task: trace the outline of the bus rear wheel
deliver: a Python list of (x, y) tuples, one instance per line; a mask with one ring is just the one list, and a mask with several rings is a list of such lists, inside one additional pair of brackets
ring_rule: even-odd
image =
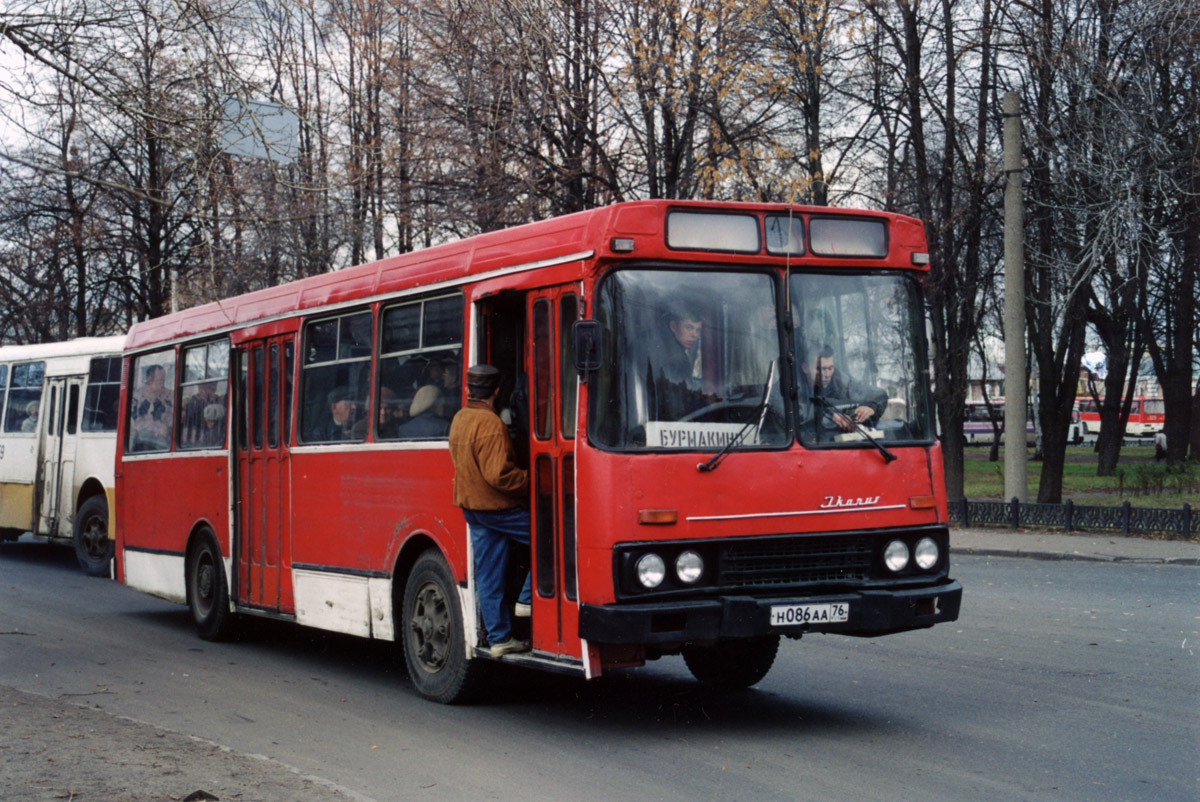
[(77, 559), (82, 569), (90, 576), (99, 577), (110, 576), (110, 565), (114, 551), (114, 543), (108, 536), (108, 511), (106, 499), (102, 496), (92, 496), (80, 507), (74, 522), (74, 545)]
[(439, 551), (431, 549), (420, 556), (413, 566), (405, 586), (400, 617), (404, 655), (409, 675), (416, 689), (422, 696), (440, 703), (451, 704), (469, 701), (478, 689), (479, 661), (468, 659), (463, 628), (463, 619), (456, 586), (449, 568)]
[(199, 635), (203, 639), (213, 641), (221, 640), (231, 635), (235, 615), (231, 613), (223, 560), (214, 538), (210, 532), (204, 532), (197, 539), (189, 553), (186, 563), (186, 593), (188, 606)]
[(711, 645), (688, 645), (683, 647), (682, 654), (687, 667), (697, 680), (707, 685), (730, 690), (746, 688), (758, 683), (767, 675), (776, 657), (780, 639), (778, 635), (720, 641)]

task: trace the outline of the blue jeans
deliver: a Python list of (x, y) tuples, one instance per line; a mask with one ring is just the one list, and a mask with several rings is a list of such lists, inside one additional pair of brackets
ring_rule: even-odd
[[(511, 638), (511, 614), (504, 598), (507, 570), (511, 546), (510, 541), (526, 546), (530, 544), (531, 521), (529, 511), (522, 508), (514, 508), (509, 510), (491, 511), (463, 510), (473, 545), (476, 595), (487, 633), (488, 644), (495, 645)], [(531, 603), (531, 579), (527, 572), (518, 600), (525, 604)]]

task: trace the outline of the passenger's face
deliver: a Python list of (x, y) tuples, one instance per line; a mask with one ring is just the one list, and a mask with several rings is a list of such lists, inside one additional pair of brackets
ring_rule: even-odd
[(691, 349), (700, 339), (702, 327), (702, 322), (688, 319), (671, 320), (670, 328), (678, 342), (686, 349)]
[(331, 405), (332, 416), (337, 423), (342, 424), (346, 423), (352, 420), (355, 409), (354, 402), (347, 400), (342, 400)]
[(831, 381), (834, 371), (834, 361), (832, 357), (823, 357), (818, 359), (818, 367), (820, 374), (822, 385), (827, 386)]

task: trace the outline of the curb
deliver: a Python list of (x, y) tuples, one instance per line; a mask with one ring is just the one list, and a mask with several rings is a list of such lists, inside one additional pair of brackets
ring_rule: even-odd
[(963, 547), (957, 548), (951, 547), (950, 554), (961, 554), (990, 557), (1003, 557), (1033, 559), (1049, 561), (1075, 561), (1153, 565), (1177, 565), (1200, 567), (1200, 559), (1192, 558), (1165, 558), (1121, 556), (1032, 550), (1021, 550)]

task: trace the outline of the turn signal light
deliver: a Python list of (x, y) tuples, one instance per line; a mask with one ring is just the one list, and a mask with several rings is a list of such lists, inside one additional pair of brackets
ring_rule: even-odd
[(638, 511), (638, 520), (639, 524), (648, 525), (669, 525), (677, 523), (678, 514), (676, 509), (643, 509)]
[(930, 495), (925, 495), (921, 496), (912, 496), (909, 500), (909, 505), (911, 509), (930, 509), (936, 507), (936, 500), (934, 496)]
[(613, 238), (610, 242), (610, 247), (613, 252), (618, 253), (631, 253), (634, 249), (634, 240), (630, 238)]

